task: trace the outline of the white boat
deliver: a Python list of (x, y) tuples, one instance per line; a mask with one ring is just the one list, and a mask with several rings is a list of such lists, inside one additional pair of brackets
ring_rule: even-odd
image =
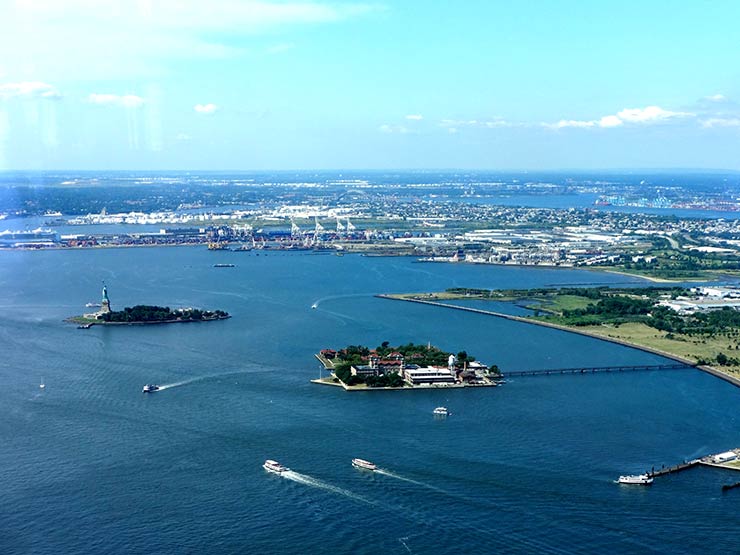
[(280, 474), (289, 470), (289, 469), (276, 461), (267, 459), (264, 463), (262, 467), (266, 470), (273, 473)]
[(317, 302), (316, 304), (315, 302), (311, 307), (312, 309), (316, 309), (318, 306)]
[(644, 473), (640, 475), (623, 475), (618, 477), (620, 478), (616, 481), (620, 484), (643, 485), (649, 485), (653, 483), (653, 478)]
[(352, 465), (357, 468), (369, 470), (373, 471), (377, 469), (377, 467), (374, 463), (358, 458), (353, 458), (352, 461)]
[(445, 407), (437, 407), (433, 410), (433, 414), (436, 415), (445, 416), (449, 415), (449, 410)]
[(155, 384), (146, 384), (143, 388), (142, 392), (145, 393), (149, 393), (157, 391), (160, 389), (160, 386)]

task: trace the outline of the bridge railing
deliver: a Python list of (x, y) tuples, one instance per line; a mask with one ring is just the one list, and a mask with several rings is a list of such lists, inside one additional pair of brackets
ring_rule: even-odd
[(566, 374), (583, 374), (594, 373), (617, 372), (651, 371), (676, 370), (694, 368), (694, 366), (678, 363), (671, 364), (649, 365), (629, 365), (613, 366), (591, 367), (577, 367), (552, 369), (520, 370), (502, 372), (502, 377), (515, 377)]

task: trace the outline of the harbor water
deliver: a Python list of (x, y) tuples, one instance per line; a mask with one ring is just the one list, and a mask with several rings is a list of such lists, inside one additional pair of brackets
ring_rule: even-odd
[[(638, 283), (628, 276), (572, 270), (416, 263), (413, 259), (288, 253), (209, 252), (204, 248), (179, 247), (37, 252), (0, 252), (0, 345), (0, 477), (0, 554), (110, 553), (413, 554), (466, 553), (693, 553), (707, 549), (735, 553), (740, 542), (738, 490), (722, 493), (721, 486), (739, 479), (729, 471), (701, 467), (657, 479), (651, 488), (615, 485), (618, 475), (636, 473), (740, 446), (739, 389), (697, 370), (516, 378), (498, 388), (359, 393), (309, 383), (321, 373), (313, 354), (324, 347), (428, 342), (454, 352), (462, 350), (505, 370), (664, 363), (662, 357), (577, 335), (479, 314), (375, 298), (378, 293), (433, 291), (450, 287), (523, 288), (543, 286)], [(105, 280), (114, 310), (139, 303), (226, 310), (232, 319), (200, 324), (77, 328), (63, 319), (87, 311), (84, 304), (98, 301)], [(269, 457), (292, 469), (281, 476), (265, 472), (261, 465)], [(381, 471), (371, 472), (351, 467), (354, 456), (374, 462)], [(153, 395), (140, 392), (147, 382), (165, 386)], [(432, 409), (446, 405), (451, 416), (434, 419)]]

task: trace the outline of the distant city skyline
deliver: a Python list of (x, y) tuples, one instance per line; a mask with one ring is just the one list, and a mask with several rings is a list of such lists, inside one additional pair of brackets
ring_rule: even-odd
[(523, 170), (693, 168), (740, 170), (740, 48), (735, 37), (740, 3), (722, 0), (708, 4), (626, 0), (618, 3), (469, 1), (458, 5), (440, 1), (330, 2), (323, 1), (135, 0), (4, 1), (0, 19), (0, 169), (245, 170), (436, 168)]

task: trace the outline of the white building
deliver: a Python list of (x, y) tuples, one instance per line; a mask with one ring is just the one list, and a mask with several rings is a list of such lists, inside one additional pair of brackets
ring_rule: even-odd
[(733, 451), (728, 451), (714, 455), (713, 455), (711, 459), (713, 463), (719, 464), (735, 460), (737, 459), (737, 454)]
[(428, 367), (421, 367), (419, 368), (405, 368), (403, 371), (403, 376), (406, 381), (412, 385), (445, 383), (450, 384), (455, 383), (455, 376), (448, 368)]

